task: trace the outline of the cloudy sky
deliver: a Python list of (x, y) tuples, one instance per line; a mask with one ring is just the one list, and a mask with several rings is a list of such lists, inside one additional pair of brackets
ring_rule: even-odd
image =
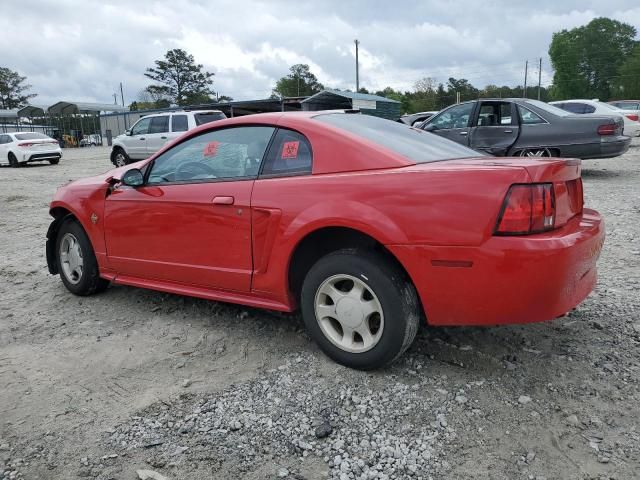
[[(601, 15), (628, 22), (640, 29), (640, 2), (636, 0), (518, 0), (504, 1), (386, 0), (258, 1), (230, 0), (138, 0), (134, 2), (114, 0), (3, 0), (0, 21), (0, 64), (27, 76), (38, 105), (62, 100), (111, 102), (122, 81), (128, 105), (148, 83), (143, 71), (170, 48), (183, 48), (195, 56), (196, 61), (215, 73), (214, 89), (237, 100), (267, 97), (276, 80), (287, 73), (289, 65), (306, 62), (326, 87), (355, 88), (354, 38), (360, 39), (360, 85), (374, 91), (389, 86), (408, 90), (420, 77), (429, 76), (443, 82), (450, 76), (467, 78), (478, 87), (488, 84), (522, 84), (525, 60), (543, 59), (542, 84), (550, 83), (552, 74), (546, 53), (553, 31), (582, 25)], [(529, 83), (537, 83), (537, 65), (530, 69)]]

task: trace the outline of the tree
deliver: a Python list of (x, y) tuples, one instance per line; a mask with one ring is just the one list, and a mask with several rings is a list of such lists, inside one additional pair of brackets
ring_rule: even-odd
[(317, 78), (310, 70), (309, 66), (305, 64), (297, 64), (290, 67), (290, 74), (277, 81), (276, 85), (273, 89), (272, 93), (272, 97), (287, 97), (310, 96), (323, 90), (324, 86), (319, 82)]
[(0, 108), (5, 109), (11, 109), (21, 107), (28, 103), (29, 99), (33, 98), (37, 95), (26, 93), (32, 86), (24, 83), (27, 77), (22, 76), (17, 72), (13, 71), (8, 68), (0, 67)]
[(410, 99), (410, 110), (417, 112), (422, 111), (427, 111), (438, 110), (439, 102), (437, 92), (437, 84), (435, 79), (430, 77), (424, 77), (416, 82), (414, 85), (414, 92)]
[(591, 98), (596, 97), (602, 100), (609, 100), (618, 76), (618, 71), (631, 52), (635, 44), (636, 29), (631, 25), (607, 18), (596, 18), (586, 25), (569, 30), (564, 30), (554, 33), (549, 49), (549, 55), (554, 69), (553, 96), (558, 99), (571, 98)]
[(616, 90), (616, 96), (620, 98), (640, 98), (640, 43), (637, 43), (632, 52), (625, 60), (619, 70), (619, 75), (615, 82)]
[(160, 84), (147, 87), (149, 93), (162, 96), (179, 105), (188, 105), (191, 98), (200, 98), (214, 94), (211, 89), (213, 73), (203, 70), (203, 64), (196, 64), (193, 56), (181, 49), (174, 49), (166, 52), (164, 60), (155, 60), (156, 67), (146, 69), (145, 76)]

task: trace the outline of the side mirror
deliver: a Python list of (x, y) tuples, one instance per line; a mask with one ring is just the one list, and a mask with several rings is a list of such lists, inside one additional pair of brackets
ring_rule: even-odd
[(144, 175), (139, 169), (135, 168), (127, 171), (124, 174), (121, 181), (123, 185), (134, 187), (138, 187), (144, 184)]
[(432, 132), (438, 129), (434, 124), (428, 124), (423, 128), (425, 131)]
[(132, 134), (132, 133), (131, 129), (127, 129), (125, 132), (126, 137), (127, 136), (131, 136)]

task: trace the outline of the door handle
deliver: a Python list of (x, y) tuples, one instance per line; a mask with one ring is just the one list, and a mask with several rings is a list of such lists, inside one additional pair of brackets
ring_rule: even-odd
[(146, 139), (143, 137), (142, 137), (138, 139), (141, 140), (141, 141)]
[(469, 133), (466, 131), (462, 132), (459, 132), (460, 135), (466, 135)]
[(166, 136), (162, 136), (159, 138), (163, 139), (167, 139), (167, 137)]
[(506, 129), (508, 130), (504, 130), (504, 133), (511, 133), (514, 131), (510, 129)]
[(212, 203), (216, 205), (233, 205), (234, 203), (234, 197), (232, 196), (217, 196), (213, 198)]

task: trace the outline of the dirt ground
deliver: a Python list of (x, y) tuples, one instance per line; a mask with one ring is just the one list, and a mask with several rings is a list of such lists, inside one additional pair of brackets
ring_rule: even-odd
[[(568, 479), (640, 479), (640, 138), (622, 158), (583, 162), (586, 204), (605, 215), (608, 236), (599, 263), (599, 283), (596, 291), (570, 316), (541, 324), (493, 328), (423, 328), (411, 349), (390, 368), (366, 374), (332, 364), (311, 342), (296, 317), (120, 286), (89, 298), (74, 297), (47, 271), (44, 250), (49, 201), (59, 184), (110, 169), (107, 148), (67, 149), (59, 166), (33, 165), (18, 169), (0, 167), (0, 479), (136, 479), (140, 469), (153, 470), (169, 479), (230, 478), (299, 478)], [(324, 425), (331, 433), (325, 438), (316, 438), (316, 429)]]

